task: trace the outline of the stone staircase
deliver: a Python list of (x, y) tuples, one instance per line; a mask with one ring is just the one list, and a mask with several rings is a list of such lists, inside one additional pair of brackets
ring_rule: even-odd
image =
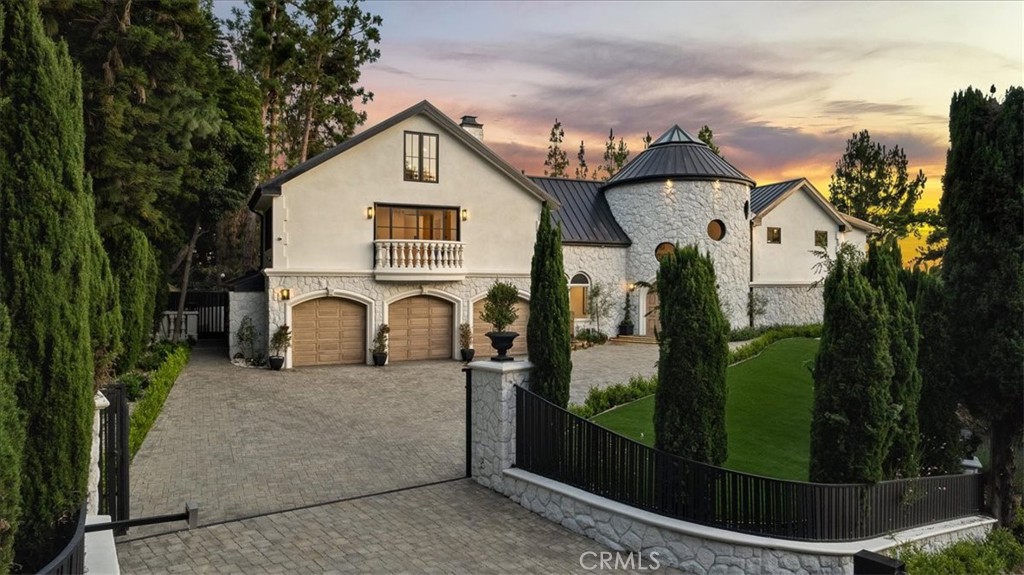
[(654, 336), (645, 336), (633, 335), (631, 336), (618, 336), (609, 340), (613, 344), (652, 344), (656, 345), (657, 341)]

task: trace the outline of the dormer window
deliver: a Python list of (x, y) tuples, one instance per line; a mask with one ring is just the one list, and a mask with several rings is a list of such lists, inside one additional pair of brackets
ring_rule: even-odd
[(404, 159), (404, 181), (412, 181), (434, 183), (438, 183), (438, 135), (415, 132), (405, 132)]

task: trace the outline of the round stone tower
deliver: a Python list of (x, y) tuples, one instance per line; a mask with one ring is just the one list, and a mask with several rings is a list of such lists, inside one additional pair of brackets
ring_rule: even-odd
[[(629, 280), (653, 282), (659, 265), (656, 253), (659, 247), (696, 244), (702, 252), (709, 252), (714, 262), (723, 310), (734, 328), (748, 325), (747, 308), (751, 261), (750, 257), (749, 198), (753, 180), (710, 150), (707, 145), (687, 133), (676, 124), (604, 184), (602, 190), (616, 220), (632, 240), (626, 270)], [(638, 300), (641, 317), (656, 304), (656, 295), (648, 296), (641, 290)], [(641, 319), (640, 333), (648, 332)]]

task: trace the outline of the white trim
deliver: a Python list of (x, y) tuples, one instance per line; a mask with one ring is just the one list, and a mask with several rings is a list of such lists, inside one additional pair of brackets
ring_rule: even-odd
[[(357, 277), (373, 279), (375, 274), (374, 270), (341, 270), (331, 269), (285, 268), (278, 269), (267, 268), (261, 271), (266, 277), (286, 277), (290, 276), (301, 277)], [(476, 273), (465, 272), (465, 279), (479, 278), (518, 279), (530, 278), (530, 274), (490, 272)], [(429, 281), (447, 282), (452, 281), (451, 279), (438, 279)], [(390, 281), (386, 283), (398, 283)]]
[(863, 549), (877, 552), (905, 543), (942, 535), (970, 528), (996, 524), (995, 518), (978, 515), (898, 532), (886, 536), (847, 542), (803, 542), (744, 534), (670, 518), (620, 503), (517, 468), (503, 469), (504, 475), (575, 500), (589, 506), (661, 529), (693, 537), (752, 547), (764, 548), (816, 555), (851, 556)]
[(802, 281), (777, 282), (779, 281), (769, 282), (750, 282), (749, 286), (753, 288), (760, 287), (812, 287), (817, 283), (819, 284), (824, 282), (809, 281), (801, 280)]
[(444, 291), (421, 286), (418, 290), (409, 290), (392, 297), (384, 300), (383, 317), (382, 323), (390, 325), (389, 317), (390, 307), (395, 302), (413, 297), (422, 296), (430, 296), (447, 301), (453, 304), (451, 332), (452, 333), (451, 350), (451, 359), (460, 359), (459, 352), (458, 337), (459, 333), (459, 320), (464, 312), (464, 303), (462, 299), (455, 295)]

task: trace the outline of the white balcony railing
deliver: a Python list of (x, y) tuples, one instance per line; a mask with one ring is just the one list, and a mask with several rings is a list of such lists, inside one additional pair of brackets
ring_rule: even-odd
[(426, 279), (460, 279), (465, 276), (463, 255), (465, 246), (462, 242), (426, 240), (376, 240), (374, 244), (374, 271), (377, 279), (390, 279), (412, 281)]

